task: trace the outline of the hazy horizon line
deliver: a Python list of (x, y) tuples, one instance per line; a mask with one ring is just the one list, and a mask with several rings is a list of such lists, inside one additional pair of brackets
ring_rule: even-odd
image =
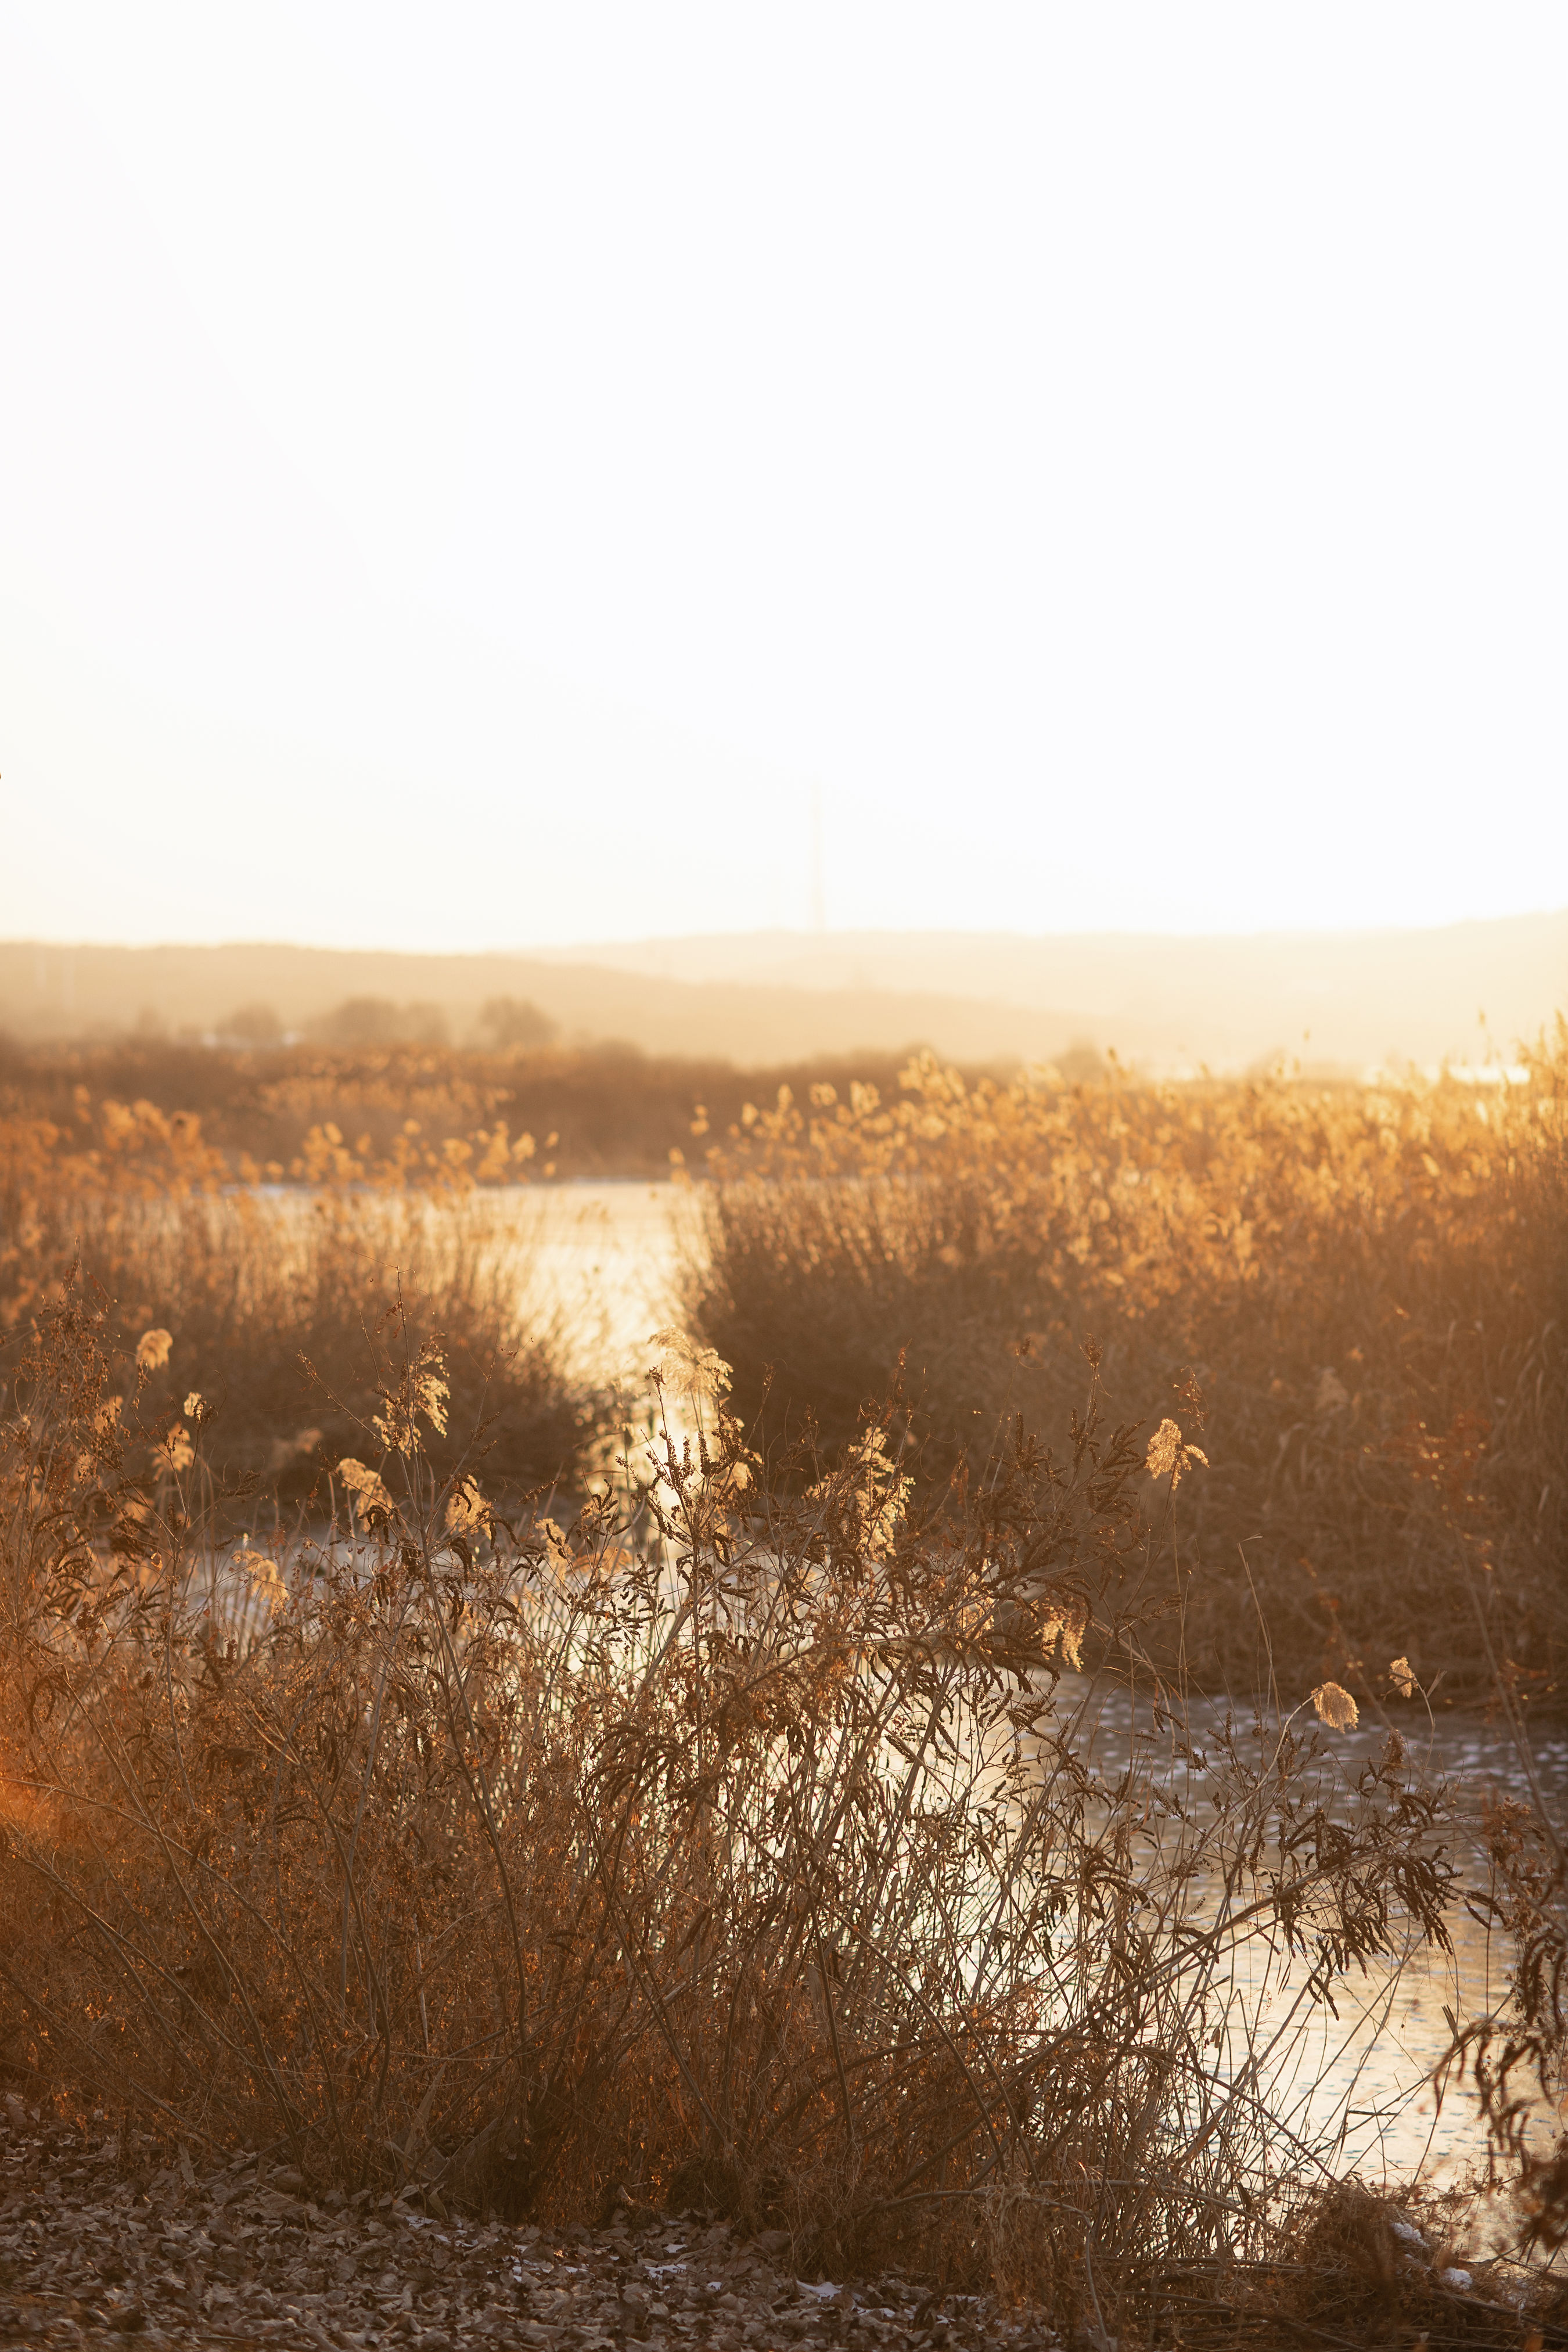
[(1187, 929), (1058, 927), (1035, 932), (1005, 926), (991, 929), (943, 926), (828, 925), (823, 928), (781, 925), (642, 932), (629, 937), (525, 943), (494, 943), (464, 948), (411, 946), (405, 942), (367, 945), (324, 939), (275, 936), (172, 937), (145, 940), (29, 932), (0, 937), (0, 945), (144, 953), (178, 950), (266, 949), (358, 956), (387, 955), (448, 960), (561, 958), (702, 941), (782, 940), (805, 944), (870, 939), (935, 939), (1042, 943), (1069, 940), (1157, 941), (1182, 944), (1225, 941), (1337, 940), (1426, 936), (1444, 931), (1568, 919), (1568, 900), (1496, 914), (1467, 915), (1429, 921)]

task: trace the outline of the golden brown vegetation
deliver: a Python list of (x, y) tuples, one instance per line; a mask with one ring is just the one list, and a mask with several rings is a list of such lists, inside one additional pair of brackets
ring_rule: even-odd
[[(1526, 1693), (1556, 1685), (1568, 1621), (1568, 1181), (1563, 1033), (1515, 1084), (1323, 1087), (1290, 1080), (1153, 1087), (1118, 1074), (1083, 1085), (939, 1070), (745, 1074), (610, 1053), (210, 1053), (163, 1047), (12, 1055), (0, 1089), (0, 1326), (25, 1318), (79, 1249), (129, 1332), (177, 1316), (190, 1376), (221, 1402), (230, 1468), (254, 1474), (313, 1428), (330, 1454), (351, 1441), (363, 1332), (395, 1297), (394, 1265), (416, 1316), (448, 1337), (466, 1438), (488, 1413), (506, 1483), (524, 1486), (570, 1468), (588, 1403), (563, 1371), (559, 1341), (519, 1327), (522, 1271), (473, 1208), (477, 1194), (569, 1171), (708, 1169), (710, 1251), (689, 1283), (689, 1313), (735, 1370), (737, 1410), (765, 1444), (810, 1430), (832, 1460), (894, 1390), (922, 1479), (984, 1464), (1007, 1415), (1058, 1428), (1077, 1388), (1079, 1343), (1093, 1337), (1113, 1409), (1131, 1418), (1204, 1412), (1208, 1471), (1190, 1490), (1188, 1638), (1207, 1665), (1249, 1691), (1279, 1667), (1293, 1689), (1324, 1681), (1402, 1695), (1404, 1679), (1455, 1692), (1490, 1675), (1474, 1627), (1479, 1595), (1492, 1650)], [(247, 1211), (230, 1188), (261, 1180), (313, 1192), (316, 1214)], [(343, 1412), (299, 1375), (302, 1352)], [(459, 1218), (416, 1205), (455, 1194)], [(304, 1491), (302, 1449), (286, 1491)]]
[[(296, 1181), (322, 1159), (321, 1139), (333, 1128), (347, 1159), (376, 1170), (403, 1165), (410, 1176), (444, 1161), (448, 1143), (471, 1147), (470, 1170), (485, 1163), (494, 1132), (504, 1129), (513, 1158), (510, 1171), (490, 1160), (485, 1181), (551, 1171), (563, 1178), (667, 1176), (673, 1152), (690, 1156), (694, 1104), (723, 1132), (750, 1096), (772, 1099), (781, 1084), (802, 1093), (812, 1082), (865, 1080), (893, 1090), (902, 1059), (882, 1056), (746, 1072), (721, 1062), (648, 1056), (630, 1047), (531, 1048), (462, 1052), (415, 1045), (216, 1049), (130, 1040), (100, 1046), (22, 1048), (0, 1040), (0, 1119), (45, 1122), (79, 1148), (81, 1128), (101, 1118), (103, 1105), (144, 1106), (163, 1120), (194, 1120), (225, 1172), (237, 1181)], [(538, 1147), (532, 1154), (517, 1149), (525, 1135)]]
[(1074, 1392), (1082, 1339), (1093, 1336), (1112, 1408), (1131, 1419), (1179, 1412), (1202, 1431), (1211, 1467), (1193, 1485), (1184, 1538), (1191, 1651), (1248, 1692), (1278, 1667), (1297, 1689), (1329, 1675), (1357, 1691), (1389, 1692), (1393, 1659), (1426, 1686), (1489, 1678), (1473, 1594), (1498, 1660), (1538, 1688), (1557, 1682), (1568, 1633), (1568, 1030), (1530, 1059), (1522, 1083), (1323, 1088), (1279, 1078), (1251, 1084), (1058, 1086), (1041, 1078), (975, 1082), (921, 1062), (895, 1093), (824, 1086), (746, 1111), (711, 1151), (710, 1248), (690, 1282), (691, 1317), (735, 1370), (737, 1410), (772, 1433), (814, 1426), (829, 1455), (847, 1442), (867, 1405), (901, 1381), (904, 1422), (931, 1475), (983, 1462), (1009, 1414), (1051, 1427)]
[[(1562, 1035), (1509, 1087), (1153, 1086), (892, 1070), (757, 1076), (569, 1053), (58, 1055), (11, 1061), (0, 1102), (5, 1858), (0, 1864), (0, 2064), (32, 2089), (126, 2100), (194, 2140), (285, 2144), (306, 2171), (590, 2220), (611, 2186), (789, 2226), (802, 2262), (899, 2261), (1052, 2300), (1092, 2326), (1386, 2323), (1415, 2290), (1390, 2267), (1388, 2212), (1338, 2191), (1280, 2210), (1270, 2190), (1318, 2161), (1268, 2111), (1261, 2005), (1286, 1980), (1300, 2004), (1442, 1927), (1448, 1864), (1397, 1738), (1348, 1776), (1331, 1759), (1358, 1705), (1492, 1674), (1513, 1719), (1561, 1671), (1568, 1406), (1567, 1046)], [(707, 1161), (710, 1255), (690, 1276), (700, 1336), (735, 1369), (671, 1342), (662, 1369), (676, 1430), (599, 1491), (582, 1484), (596, 1407), (517, 1308), (526, 1273), (485, 1213), (489, 1192), (550, 1170), (663, 1167)], [(1493, 1904), (1523, 1958), (1513, 2008), (1458, 2050), (1552, 2244), (1568, 2199), (1522, 2125), (1521, 2084), (1554, 2095), (1563, 2069), (1563, 1857), (1538, 1808), (1492, 1821)], [(1194, 1730), (1194, 1667), (1289, 1701)], [(586, 1507), (518, 1501), (563, 1473)]]
[(175, 1351), (162, 1329), (120, 1353), (109, 1320), (73, 1287), (35, 1317), (0, 1432), (0, 1670), (5, 1685), (5, 1842), (0, 1871), (0, 2050), (14, 2076), (152, 2114), (197, 2144), (283, 2147), (308, 2179), (420, 2184), (426, 2198), (591, 2220), (612, 2188), (787, 2227), (801, 2262), (894, 2261), (1050, 2299), (1063, 2326), (1140, 2330), (1195, 2275), (1270, 2250), (1280, 2174), (1319, 2160), (1274, 2111), (1293, 2035), (1348, 1972), (1394, 1963), (1409, 1938), (1442, 1941), (1450, 1874), (1426, 1790), (1398, 1741), (1342, 1769), (1311, 1716), (1207, 1718), (1200, 1752), (1184, 1702), (1150, 1667), (1146, 1639), (1182, 1602), (1165, 1560), (1172, 1517), (1202, 1475), (1181, 1433), (1108, 1429), (1094, 1389), (1059, 1460), (1024, 1440), (983, 1479), (921, 1497), (869, 1427), (834, 1470), (770, 1479), (724, 1402), (723, 1367), (669, 1334), (655, 1374), (657, 1433), (565, 1529), (552, 1517), (506, 1524), (472, 1473), (431, 1460), (448, 1414), (448, 1368), (439, 1345), (395, 1321), (375, 1362), (366, 1455), (339, 1485), (339, 1513), (279, 1560), (218, 1545), (203, 1510), (201, 1400), (166, 1431), (156, 1384)]
[(367, 1369), (376, 1330), (389, 1314), (407, 1313), (447, 1335), (454, 1433), (444, 1462), (474, 1453), (511, 1492), (569, 1478), (592, 1432), (593, 1397), (563, 1359), (564, 1336), (545, 1312), (530, 1317), (528, 1258), (505, 1218), (487, 1213), (486, 1184), (528, 1159), (500, 1122), (476, 1135), (427, 1140), (399, 1132), (384, 1158), (351, 1151), (334, 1126), (307, 1129), (294, 1168), (306, 1181), (274, 1191), (229, 1182), (231, 1165), (193, 1112), (166, 1113), (148, 1100), (91, 1099), (81, 1090), (66, 1122), (37, 1115), (0, 1118), (0, 1331), (26, 1329), (75, 1265), (102, 1315), (107, 1343), (127, 1350), (146, 1328), (168, 1328), (179, 1341), (174, 1362), (145, 1403), (174, 1422), (188, 1391), (202, 1395), (214, 1491), (228, 1517), (247, 1522), (317, 1494), (338, 1454), (356, 1452), (374, 1401)]

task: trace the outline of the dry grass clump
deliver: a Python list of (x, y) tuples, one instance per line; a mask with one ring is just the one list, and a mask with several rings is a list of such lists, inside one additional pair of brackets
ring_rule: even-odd
[(433, 1171), (407, 1156), (379, 1163), (368, 1183), (359, 1163), (333, 1165), (342, 1140), (322, 1137), (315, 1183), (275, 1192), (226, 1186), (225, 1162), (195, 1118), (110, 1100), (86, 1104), (69, 1129), (44, 1120), (0, 1119), (0, 1327), (22, 1328), (59, 1293), (72, 1265), (103, 1309), (106, 1343), (128, 1352), (146, 1329), (166, 1330), (173, 1349), (144, 1403), (168, 1432), (191, 1392), (201, 1398), (205, 1456), (231, 1516), (322, 1497), (321, 1477), (340, 1454), (359, 1454), (374, 1402), (366, 1371), (370, 1335), (397, 1307), (446, 1335), (452, 1394), (451, 1442), (438, 1455), (447, 1468), (462, 1454), (482, 1454), (490, 1479), (512, 1493), (570, 1475), (592, 1433), (593, 1397), (566, 1362), (565, 1336), (550, 1318), (531, 1310), (531, 1268), (514, 1228), (489, 1209), (472, 1155), (443, 1154)]
[[(452, 1057), (376, 1055), (367, 1084), (340, 1084), (325, 1107), (308, 1076), (262, 1085), (247, 1056), (186, 1055), (157, 1058), (163, 1101), (149, 1093), (98, 1091), (81, 1076), (77, 1057), (39, 1055), (12, 1068), (0, 1094), (0, 1209), (13, 1229), (29, 1204), (61, 1196), (179, 1197), (231, 1184), (346, 1185), (384, 1192), (461, 1193), (528, 1180), (538, 1147), (531, 1132), (513, 1135), (504, 1111), (504, 1094), (480, 1085)], [(251, 1100), (216, 1082), (225, 1074), (247, 1080)], [(132, 1068), (110, 1072), (123, 1080), (154, 1074)]]
[(1194, 1571), (1187, 1636), (1217, 1671), (1251, 1688), (1269, 1671), (1250, 1600), (1256, 1590), (1276, 1663), (1294, 1679), (1331, 1672), (1364, 1688), (1401, 1653), (1421, 1684), (1484, 1677), (1468, 1585), (1475, 1573), (1496, 1653), (1544, 1681), (1557, 1676), (1568, 1636), (1568, 1028), (1529, 1060), (1524, 1082), (1480, 1088), (1453, 1081), (1336, 1089), (1276, 1079), (1237, 1085), (1058, 1087), (1046, 1077), (971, 1084), (927, 1061), (910, 1066), (896, 1099), (859, 1086), (749, 1110), (714, 1150), (709, 1258), (690, 1277), (691, 1317), (734, 1367), (738, 1409), (773, 1433), (812, 1420), (829, 1446), (844, 1443), (866, 1398), (884, 1395), (901, 1367), (909, 1423), (940, 1475), (959, 1458), (984, 1458), (1005, 1415), (1048, 1427), (1071, 1394), (1079, 1339), (1097, 1335), (1107, 1393), (1125, 1414), (1154, 1418), (1201, 1388), (1213, 1468), (1193, 1496), (1184, 1556)]
[(572, 1480), (593, 1433), (594, 1398), (566, 1365), (560, 1329), (526, 1318), (528, 1259), (510, 1229), (453, 1206), (433, 1214), (421, 1202), (378, 1202), (332, 1194), (261, 1202), (247, 1195), (156, 1206), (139, 1217), (82, 1222), (79, 1258), (94, 1291), (108, 1302), (110, 1342), (124, 1349), (151, 1325), (169, 1329), (174, 1345), (144, 1402), (176, 1420), (190, 1391), (201, 1394), (205, 1457), (238, 1511), (252, 1512), (258, 1492), (282, 1505), (326, 1502), (325, 1475), (341, 1456), (363, 1454), (377, 1402), (370, 1368), (376, 1336), (401, 1315), (444, 1334), (450, 1388), (449, 1433), (432, 1439), (434, 1459), (444, 1475), (461, 1460), (479, 1459), (496, 1492), (512, 1495)]
[(1467, 2210), (1474, 2201), (1465, 2191), (1419, 2191), (1404, 2201), (1342, 2179), (1291, 2198), (1279, 2219), (1277, 2243), (1268, 2260), (1226, 2266), (1176, 2265), (1166, 2276), (1161, 2341), (1215, 2352), (1242, 2352), (1242, 2347), (1310, 2343), (1355, 2347), (1469, 2347), (1469, 2352), (1542, 2352), (1568, 2341), (1568, 2302), (1560, 2281), (1499, 2255), (1480, 2261), (1465, 2251)]
[[(40, 1316), (0, 1439), (5, 1840), (0, 1868), (0, 2046), (10, 2072), (131, 2105), (207, 2145), (283, 2146), (308, 2179), (423, 2184), (426, 2198), (592, 2221), (612, 2189), (789, 2229), (799, 2263), (893, 2263), (1053, 2299), (1062, 2325), (1142, 2326), (1170, 2265), (1263, 2252), (1279, 2176), (1319, 2160), (1273, 2112), (1273, 2074), (1346, 1971), (1394, 1967), (1410, 1940), (1442, 1943), (1449, 1880), (1434, 1804), (1395, 1740), (1359, 1772), (1340, 1771), (1316, 1720), (1216, 1721), (1199, 1752), (1180, 1700), (1149, 1669), (1145, 1637), (1178, 1602), (1140, 1503), (1146, 1447), (1089, 1404), (1060, 1461), (1026, 1441), (986, 1475), (922, 1506), (875, 1424), (819, 1479), (771, 1485), (723, 1402), (723, 1367), (670, 1334), (654, 1376), (662, 1433), (572, 1525), (505, 1523), (470, 1473), (441, 1477), (427, 1447), (446, 1419), (447, 1361), (401, 1325), (376, 1365), (375, 1456), (360, 1462), (351, 1516), (279, 1560), (244, 1567), (256, 1598), (237, 1612), (202, 1551), (199, 1420), (155, 1489), (128, 1476), (127, 1437), (147, 1415), (153, 1372), (114, 1356), (106, 1322), (73, 1295)], [(1180, 1432), (1163, 1443), (1168, 1512), (1184, 1454)]]

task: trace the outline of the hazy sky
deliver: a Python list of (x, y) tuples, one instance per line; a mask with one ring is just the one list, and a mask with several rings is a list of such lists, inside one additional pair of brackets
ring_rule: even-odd
[(1568, 902), (1568, 411), (1566, 11), (1554, 5), (518, 5), (0, 0), (0, 934), (112, 940), (268, 938), (420, 947), (500, 946), (811, 920), (811, 803), (821, 795), (827, 919), (835, 926), (1223, 929), (1432, 921)]

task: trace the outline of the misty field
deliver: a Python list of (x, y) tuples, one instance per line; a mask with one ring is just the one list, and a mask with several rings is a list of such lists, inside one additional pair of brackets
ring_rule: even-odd
[[(1259, 2341), (1255, 2324), (1457, 2326), (1436, 2273), (1388, 2271), (1388, 2205), (1339, 2179), (1344, 2102), (1286, 2095), (1333, 2003), (1447, 1950), (1464, 1857), (1426, 1738), (1430, 1707), (1489, 1688), (1510, 1721), (1549, 1703), (1562, 1668), (1568, 1402), (1568, 1037), (1510, 1083), (1335, 1088), (908, 1070), (628, 1078), (603, 1056), (318, 1055), (308, 1067), (164, 1055), (159, 1092), (116, 1092), (68, 1056), (13, 1057), (0, 1105), (5, 1845), (0, 1866), (0, 2069), (31, 2098), (110, 2105), (207, 2152), (282, 2148), (305, 2180), (563, 2222), (598, 2220), (614, 2196), (785, 2231), (798, 2266), (904, 2266), (1004, 2298), (1036, 2297), (1093, 2341)], [(571, 1164), (565, 1097), (610, 1169), (624, 1086), (626, 1170), (698, 1180), (669, 1328), (597, 1373), (533, 1277), (516, 1191)], [(1509, 2103), (1525, 2078), (1554, 2095), (1560, 2038), (1549, 1989), (1565, 1945), (1551, 1824), (1517, 1807), (1466, 1883), (1526, 1953), (1509, 2064), (1483, 2025), (1455, 2052), (1552, 2244), (1564, 2189)]]

